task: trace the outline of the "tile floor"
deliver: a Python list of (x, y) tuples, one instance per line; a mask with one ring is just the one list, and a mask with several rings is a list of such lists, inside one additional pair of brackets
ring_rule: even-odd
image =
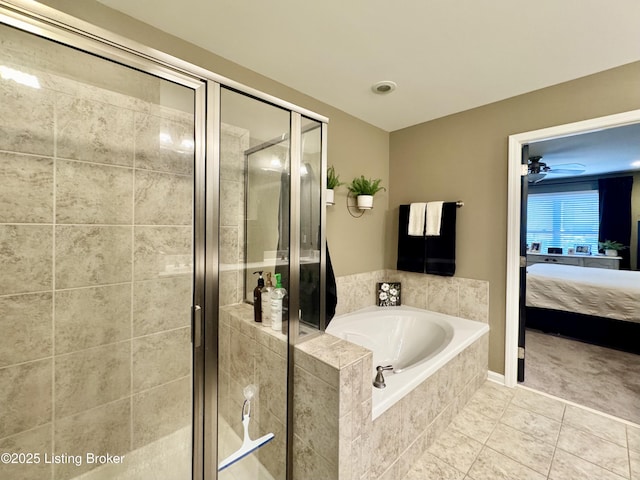
[(526, 333), (526, 345), (525, 386), (640, 424), (640, 355), (618, 351), (528, 329)]
[(487, 381), (474, 395), (459, 415), (413, 467), (403, 480), (545, 480), (640, 480), (640, 426), (591, 411), (522, 387), (512, 389)]

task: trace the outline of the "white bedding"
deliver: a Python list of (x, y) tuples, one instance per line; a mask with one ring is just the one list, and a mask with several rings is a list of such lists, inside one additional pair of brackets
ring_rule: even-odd
[(527, 266), (527, 306), (574, 312), (589, 315), (640, 323), (640, 271), (615, 270), (543, 263)]

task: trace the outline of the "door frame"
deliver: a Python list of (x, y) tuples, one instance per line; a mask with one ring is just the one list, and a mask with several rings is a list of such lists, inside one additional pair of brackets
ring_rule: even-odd
[(521, 194), (521, 178), (522, 174), (521, 159), (522, 147), (530, 143), (577, 135), (636, 123), (640, 123), (640, 109), (629, 111), (551, 127), (510, 135), (508, 139), (508, 194), (507, 217), (507, 254), (505, 346), (505, 361), (504, 382), (507, 387), (514, 387), (517, 383), (519, 318), (520, 278), (520, 230), (521, 224), (520, 211), (522, 199)]

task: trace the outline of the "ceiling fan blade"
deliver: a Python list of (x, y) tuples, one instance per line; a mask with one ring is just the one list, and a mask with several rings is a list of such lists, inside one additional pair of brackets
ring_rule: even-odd
[(549, 173), (564, 174), (580, 174), (585, 172), (586, 168), (583, 164), (575, 163), (567, 163), (565, 164), (559, 164), (554, 166), (550, 166)]

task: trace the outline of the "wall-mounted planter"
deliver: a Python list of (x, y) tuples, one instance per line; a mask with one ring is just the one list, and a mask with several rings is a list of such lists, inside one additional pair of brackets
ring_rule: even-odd
[(365, 210), (372, 209), (373, 205), (373, 195), (358, 195), (357, 198), (357, 205), (360, 210)]
[(334, 190), (332, 189), (327, 188), (325, 191), (326, 204), (329, 205), (334, 205), (335, 201), (334, 198)]

